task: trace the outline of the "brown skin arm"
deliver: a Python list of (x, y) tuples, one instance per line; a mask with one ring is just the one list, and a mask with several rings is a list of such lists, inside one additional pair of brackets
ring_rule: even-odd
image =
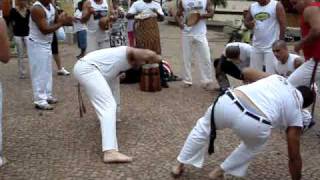
[(211, 0), (208, 0), (207, 3), (206, 8), (206, 12), (207, 13), (201, 14), (200, 18), (203, 19), (208, 19), (213, 17), (214, 13), (212, 6)]
[(289, 170), (292, 180), (299, 180), (301, 179), (301, 175), (302, 163), (300, 152), (300, 138), (302, 131), (301, 127), (288, 127), (286, 134), (287, 134), (288, 151), (289, 159)]
[(301, 58), (299, 57), (295, 59), (294, 62), (294, 68), (296, 69), (303, 64), (304, 60)]
[(58, 19), (56, 23), (52, 25), (49, 25), (46, 20), (46, 16), (44, 10), (39, 6), (34, 6), (31, 10), (31, 16), (32, 20), (36, 23), (40, 31), (44, 34), (49, 34), (54, 32), (58, 29), (64, 24)]
[(267, 77), (271, 75), (271, 74), (256, 70), (257, 69), (249, 68), (244, 68), (242, 71), (244, 81), (247, 82), (251, 83), (256, 81)]
[(183, 10), (182, 1), (179, 1), (177, 12), (175, 17), (176, 21), (178, 24), (181, 30), (182, 29), (184, 28), (183, 20), (182, 22)]
[(90, 1), (88, 0), (83, 4), (83, 9), (82, 14), (81, 23), (86, 23), (89, 19), (91, 15), (93, 12)]
[(0, 48), (0, 61), (4, 63), (7, 63), (10, 59), (10, 51), (9, 42), (7, 34), (7, 27), (5, 22), (3, 18), (0, 17)]
[(276, 11), (277, 19), (279, 23), (280, 28), (280, 32), (279, 39), (283, 40), (285, 36), (286, 26), (286, 15), (285, 10), (281, 2), (278, 2), (276, 7)]
[(320, 38), (320, 11), (318, 7), (309, 6), (311, 7), (307, 7), (304, 11), (304, 14), (303, 14), (305, 22), (308, 22), (311, 28), (309, 34), (296, 44), (294, 48), (295, 52), (299, 53), (299, 52), (302, 48), (304, 45), (309, 44), (313, 42), (317, 39)]
[(249, 29), (253, 29), (255, 25), (255, 21), (251, 14), (251, 10), (249, 9), (252, 7), (249, 7), (248, 12), (245, 17), (244, 21), (244, 25)]

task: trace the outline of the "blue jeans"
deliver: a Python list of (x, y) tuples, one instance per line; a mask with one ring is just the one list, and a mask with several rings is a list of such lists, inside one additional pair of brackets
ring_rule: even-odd
[(76, 34), (78, 45), (78, 46), (81, 50), (85, 50), (87, 47), (87, 31), (85, 30), (81, 30), (83, 31), (78, 31)]

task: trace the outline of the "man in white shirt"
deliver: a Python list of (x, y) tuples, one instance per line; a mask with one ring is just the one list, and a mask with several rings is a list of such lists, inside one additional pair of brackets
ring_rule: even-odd
[(307, 107), (314, 101), (314, 95), (309, 87), (301, 86), (296, 88), (289, 83), (284, 77), (277, 75), (271, 75), (258, 71), (244, 70), (244, 79), (259, 80), (250, 84), (241, 86), (233, 90), (229, 90), (223, 95), (217, 98), (214, 104), (210, 106), (204, 116), (200, 118), (188, 137), (178, 157), (179, 165), (173, 167), (172, 172), (173, 176), (180, 176), (183, 172), (185, 163), (201, 168), (203, 164), (206, 150), (206, 146), (209, 140), (209, 145), (208, 154), (214, 153), (214, 140), (216, 136), (216, 130), (221, 130), (227, 128), (231, 128), (242, 141), (239, 147), (237, 147), (221, 165), (213, 170), (209, 175), (209, 179), (223, 179), (225, 173), (241, 177), (245, 176), (248, 167), (250, 162), (263, 148), (271, 134), (271, 128), (278, 128), (285, 129), (287, 137), (289, 162), (289, 169), (292, 179), (300, 179), (301, 175), (302, 163), (300, 153), (300, 136), (302, 132), (303, 122), (303, 116), (302, 109)]
[(158, 63), (161, 61), (161, 57), (152, 51), (143, 49), (138, 49), (124, 46), (113, 48), (108, 48), (92, 52), (88, 54), (79, 60), (74, 67), (74, 73), (75, 77), (84, 88), (84, 89), (95, 109), (98, 117), (100, 121), (102, 138), (102, 149), (104, 153), (103, 161), (106, 163), (113, 163), (118, 162), (120, 163), (131, 162), (132, 158), (118, 152), (118, 147), (116, 135), (116, 117), (117, 105), (115, 99), (119, 98), (112, 92), (113, 87), (119, 83), (117, 80), (120, 73), (129, 69), (130, 68), (136, 68), (140, 67), (147, 62), (150, 63)]
[(274, 42), (272, 48), (274, 54), (277, 59), (277, 62), (275, 68), (276, 74), (286, 77), (287, 77), (300, 66), (304, 62), (303, 58), (298, 55), (290, 53), (289, 54), (288, 48), (286, 42), (282, 40), (277, 40), (279, 41)]
[[(207, 30), (206, 23), (206, 19), (213, 18), (213, 12), (212, 5), (210, 0), (179, 0), (178, 10), (176, 15), (176, 19), (182, 32), (182, 41), (183, 69), (182, 75), (184, 87), (190, 87), (192, 84), (191, 64), (192, 58), (192, 52), (195, 52), (196, 57), (199, 64), (201, 79), (202, 86), (204, 89), (211, 90), (213, 89), (212, 64), (210, 58), (210, 51), (207, 38), (206, 39)], [(186, 25), (187, 17), (195, 11), (200, 14), (198, 22), (190, 27)]]
[(87, 50), (86, 48), (87, 53), (97, 50), (105, 48), (110, 47), (109, 31), (104, 27), (100, 27), (99, 23), (107, 25), (105, 26), (108, 26), (107, 20), (109, 22), (109, 18), (106, 18), (109, 12), (109, 8), (107, 2), (107, 0), (86, 0), (83, 5), (82, 15), (81, 22), (87, 24)]
[(27, 49), (28, 53), (31, 76), (35, 107), (41, 110), (51, 110), (54, 108), (51, 104), (57, 103), (57, 99), (52, 96), (52, 56), (51, 45), (53, 38), (53, 33), (62, 26), (72, 24), (72, 17), (68, 16), (63, 12), (58, 16), (53, 5), (52, 6), (51, 0), (39, 0), (34, 3), (31, 9), (31, 16), (29, 24), (30, 29), (29, 36), (27, 43)]
[(243, 80), (241, 72), (243, 68), (248, 67), (250, 63), (250, 57), (252, 46), (246, 43), (236, 42), (232, 42), (234, 43), (229, 43), (227, 44), (223, 55), (219, 58), (214, 61), (214, 65), (216, 74), (216, 78), (220, 87), (220, 91), (224, 91), (231, 86), (228, 79), (226, 75), (227, 74), (237, 79), (242, 80)]
[(77, 59), (79, 59), (84, 56), (86, 51), (87, 45), (87, 28), (86, 24), (85, 24), (81, 22), (82, 14), (83, 1), (79, 1), (77, 5), (77, 8), (74, 14), (74, 31), (76, 34), (77, 41), (78, 45), (78, 47), (81, 51), (79, 55), (78, 54)]
[(249, 7), (249, 12), (245, 19), (245, 24), (249, 29), (253, 29), (253, 36), (252, 45), (253, 47), (251, 55), (250, 67), (254, 68), (258, 70), (262, 70), (264, 65), (267, 73), (275, 73), (275, 67), (276, 59), (272, 52), (272, 43), (280, 39), (284, 39), (284, 37), (286, 26), (286, 17), (284, 8), (280, 2), (273, 0), (258, 0)]

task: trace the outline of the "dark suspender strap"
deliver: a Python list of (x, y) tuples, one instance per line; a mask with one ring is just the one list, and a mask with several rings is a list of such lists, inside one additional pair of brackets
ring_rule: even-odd
[(208, 153), (210, 156), (213, 152), (214, 154), (214, 142), (216, 138), (216, 127), (215, 123), (214, 112), (215, 106), (219, 98), (223, 95), (224, 95), (224, 92), (223, 92), (218, 95), (218, 96), (215, 100), (212, 107), (211, 116), (211, 121), (210, 125), (211, 123), (209, 142)]
[[(310, 83), (310, 87), (311, 87), (314, 94), (316, 95), (314, 84), (315, 80), (316, 73), (318, 64), (318, 60), (314, 60), (315, 62), (314, 68), (313, 69), (311, 78)], [(314, 122), (314, 113), (316, 101), (316, 98), (314, 98), (314, 101), (312, 106), (311, 115), (312, 119), (310, 125), (312, 125), (312, 127), (315, 123)]]

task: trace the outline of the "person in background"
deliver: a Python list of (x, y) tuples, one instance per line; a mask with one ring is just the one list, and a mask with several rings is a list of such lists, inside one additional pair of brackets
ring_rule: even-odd
[[(61, 60), (59, 53), (59, 47), (58, 43), (57, 32), (54, 32), (53, 35), (53, 39), (51, 45), (51, 47), (53, 58), (56, 64), (58, 70), (57, 71), (57, 75), (63, 76), (67, 76), (70, 75), (70, 71), (69, 73), (62, 65)], [(59, 10), (61, 9), (55, 4), (52, 5), (54, 5), (56, 9), (56, 12), (59, 14), (63, 12), (63, 10)]]
[(116, 18), (116, 19), (112, 24), (112, 26), (110, 30), (110, 47), (126, 46), (127, 44), (127, 39), (125, 21), (125, 13), (124, 9), (120, 6), (119, 5), (119, 0), (112, 0), (113, 4), (113, 13), (112, 13)]
[(27, 46), (26, 44), (27, 38), (29, 34), (29, 26), (30, 11), (27, 6), (27, 0), (20, 0), (16, 1), (16, 7), (11, 9), (9, 14), (8, 21), (12, 26), (13, 30), (14, 40), (16, 45), (18, 61), (18, 68), (19, 78), (22, 79), (26, 78), (26, 69), (24, 65), (24, 58)]
[(246, 27), (253, 30), (252, 50), (250, 60), (250, 67), (254, 68), (258, 70), (263, 70), (264, 64), (267, 73), (275, 73), (275, 68), (276, 58), (272, 51), (272, 43), (280, 39), (284, 39), (286, 27), (286, 16), (285, 11), (283, 6), (280, 2), (273, 0), (258, 0), (249, 6), (249, 13), (246, 14), (245, 23)]
[[(127, 27), (128, 37), (128, 43), (130, 47), (135, 47), (135, 43), (134, 28), (134, 19), (128, 19)], [(137, 0), (129, 0), (128, 5), (129, 3), (129, 7), (133, 6), (131, 5)]]
[(74, 17), (74, 31), (76, 34), (76, 35), (78, 46), (79, 47), (81, 51), (79, 55), (78, 54), (77, 59), (79, 59), (84, 56), (86, 51), (87, 45), (87, 28), (85, 24), (81, 22), (82, 12), (83, 1), (82, 0), (78, 2), (76, 12), (75, 10)]

